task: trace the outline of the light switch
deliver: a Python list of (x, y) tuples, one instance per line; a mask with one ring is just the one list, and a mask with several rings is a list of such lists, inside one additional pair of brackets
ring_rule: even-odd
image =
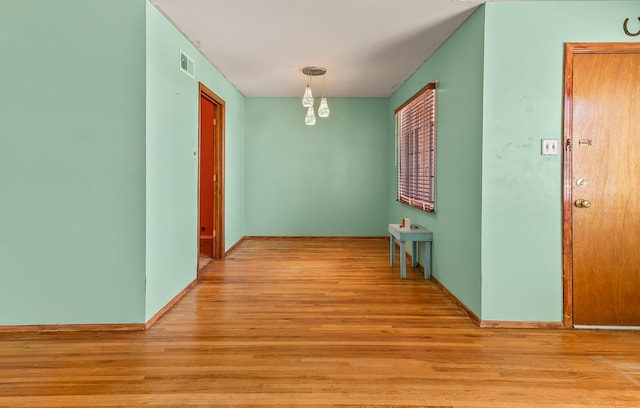
[(541, 155), (557, 155), (559, 154), (558, 147), (558, 140), (554, 139), (542, 139), (541, 142)]

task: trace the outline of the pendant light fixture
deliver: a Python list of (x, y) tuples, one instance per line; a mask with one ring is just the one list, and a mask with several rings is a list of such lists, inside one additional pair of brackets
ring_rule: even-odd
[(323, 75), (323, 79), (322, 94), (320, 105), (318, 109), (318, 114), (321, 118), (325, 118), (329, 116), (330, 112), (330, 110), (328, 106), (327, 99), (324, 95), (325, 81), (325, 75)]
[(328, 117), (330, 113), (330, 109), (329, 109), (326, 97), (321, 97), (321, 102), (318, 109), (318, 116), (322, 118), (324, 118)]
[(302, 71), (308, 78), (307, 84), (302, 101), (302, 106), (308, 108), (305, 118), (305, 124), (311, 126), (315, 125), (316, 121), (316, 118), (313, 106), (314, 106), (314, 101), (311, 88), (311, 80), (313, 76), (322, 76), (323, 78), (322, 95), (320, 105), (318, 109), (318, 116), (325, 118), (329, 116), (330, 111), (328, 106), (327, 99), (324, 95), (324, 89), (326, 69), (322, 67), (309, 66), (302, 69)]
[(315, 125), (316, 121), (316, 117), (314, 111), (313, 106), (309, 107), (308, 107), (306, 116), (305, 117), (305, 124), (311, 126)]
[(307, 85), (305, 89), (304, 95), (302, 99), (302, 106), (307, 108), (312, 107), (313, 107), (314, 103), (314, 101), (311, 88), (310, 86), (311, 82), (311, 76), (308, 76), (308, 80)]

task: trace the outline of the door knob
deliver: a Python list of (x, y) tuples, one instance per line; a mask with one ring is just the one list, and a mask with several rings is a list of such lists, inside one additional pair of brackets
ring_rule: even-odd
[(579, 208), (589, 208), (591, 205), (590, 201), (583, 199), (577, 199), (575, 202), (575, 206)]

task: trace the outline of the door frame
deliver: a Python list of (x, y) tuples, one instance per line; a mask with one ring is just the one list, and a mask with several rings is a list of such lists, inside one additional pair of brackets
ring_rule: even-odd
[(566, 43), (564, 55), (564, 90), (563, 169), (563, 279), (563, 324), (565, 328), (573, 328), (573, 233), (572, 229), (573, 219), (572, 183), (573, 175), (571, 142), (573, 135), (573, 70), (574, 56), (578, 54), (631, 54), (640, 53), (640, 43), (610, 42), (606, 43)]
[[(203, 84), (199, 82), (198, 107), (199, 111), (198, 120), (198, 192), (197, 200), (198, 204), (198, 219), (200, 219), (200, 162), (202, 154), (201, 149), (201, 142), (202, 136), (201, 131), (201, 98), (203, 97), (209, 101), (214, 105), (214, 120), (215, 118), (213, 141), (214, 148), (213, 157), (214, 186), (213, 199), (213, 220), (215, 235), (213, 241), (213, 258), (223, 258), (225, 254), (225, 168), (225, 101)], [(200, 225), (198, 221), (197, 225), (198, 237), (200, 233)], [(200, 253), (199, 249), (200, 239), (198, 239), (198, 257)]]

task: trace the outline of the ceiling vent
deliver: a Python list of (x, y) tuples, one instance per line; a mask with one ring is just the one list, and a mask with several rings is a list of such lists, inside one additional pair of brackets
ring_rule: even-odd
[(195, 79), (195, 66), (194, 61), (181, 50), (180, 51), (180, 69), (187, 75), (194, 79)]

